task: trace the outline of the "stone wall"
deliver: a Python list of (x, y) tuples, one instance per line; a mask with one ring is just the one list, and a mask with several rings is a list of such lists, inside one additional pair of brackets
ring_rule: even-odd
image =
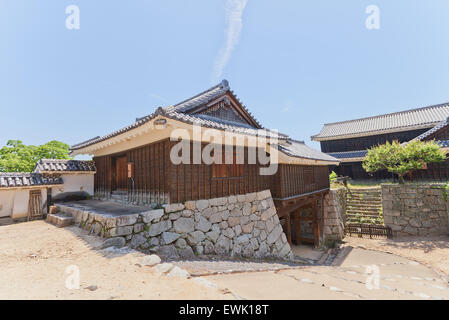
[(323, 239), (322, 243), (326, 246), (332, 246), (332, 242), (341, 241), (344, 237), (344, 230), (345, 202), (340, 189), (336, 190), (330, 190), (326, 195), (324, 199), (323, 218), (323, 229), (322, 236), (323, 234)]
[(293, 253), (281, 226), (269, 189), (261, 192), (206, 200), (190, 201), (183, 203), (164, 205), (162, 209), (156, 209), (136, 214), (114, 217), (88, 212), (58, 204), (59, 210), (72, 214), (75, 223), (94, 234), (109, 238), (107, 242), (122, 245), (127, 244), (133, 248), (156, 251), (167, 256), (185, 258), (205, 254), (211, 254), (262, 258), (269, 257), (292, 259)]
[(445, 198), (443, 185), (439, 184), (399, 185), (384, 184), (382, 187), (382, 202), (384, 221), (385, 225), (391, 227), (395, 235), (399, 236), (432, 235), (449, 235), (449, 228), (447, 202)]

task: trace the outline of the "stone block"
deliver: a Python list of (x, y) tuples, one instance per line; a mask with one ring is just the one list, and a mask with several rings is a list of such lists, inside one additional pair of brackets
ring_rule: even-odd
[(271, 197), (271, 193), (270, 190), (263, 190), (265, 191), (261, 191), (257, 193), (256, 199), (259, 200), (263, 200)]
[(200, 216), (198, 220), (195, 224), (195, 229), (204, 232), (208, 232), (211, 228), (211, 222), (210, 222), (205, 218), (201, 216)]
[(196, 209), (200, 211), (204, 210), (205, 209), (209, 206), (209, 200), (197, 200), (196, 203)]
[(171, 232), (164, 232), (161, 234), (162, 244), (168, 245), (166, 244), (170, 244), (178, 239), (181, 236), (177, 233)]
[(173, 204), (168, 204), (163, 206), (165, 211), (165, 213), (170, 213), (184, 210), (185, 209), (185, 205), (181, 203), (177, 203)]
[(155, 210), (151, 210), (146, 212), (140, 213), (144, 223), (150, 223), (154, 220), (159, 219), (164, 215), (164, 209), (159, 209)]
[(192, 218), (187, 218), (181, 217), (183, 218), (180, 218), (173, 223), (174, 231), (178, 233), (189, 233), (194, 231), (194, 219)]
[(149, 232), (149, 236), (151, 237), (156, 236), (162, 233), (163, 232), (168, 231), (172, 226), (172, 224), (170, 220), (163, 220), (163, 221), (150, 225)]

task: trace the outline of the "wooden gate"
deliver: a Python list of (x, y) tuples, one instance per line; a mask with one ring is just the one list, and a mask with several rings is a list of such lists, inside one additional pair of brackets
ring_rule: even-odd
[(42, 209), (42, 199), (41, 190), (31, 190), (29, 194), (28, 215), (28, 220), (32, 220), (42, 218), (43, 214)]
[(113, 159), (113, 186), (112, 190), (122, 191), (126, 191), (127, 189), (127, 184), (128, 180), (127, 175), (127, 158), (126, 156), (122, 156)]
[(356, 236), (360, 238), (367, 237), (371, 239), (376, 238), (387, 238), (391, 239), (393, 236), (393, 232), (391, 228), (386, 226), (381, 225), (369, 224), (365, 224), (349, 223), (346, 224), (345, 233), (350, 236)]

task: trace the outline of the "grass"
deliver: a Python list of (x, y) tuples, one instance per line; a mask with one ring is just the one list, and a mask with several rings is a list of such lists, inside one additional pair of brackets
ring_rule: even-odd
[[(363, 188), (364, 189), (375, 188), (379, 188), (383, 184), (398, 184), (398, 181), (388, 180), (352, 180), (348, 181), (347, 186), (351, 189)], [(444, 185), (447, 183), (442, 181), (430, 180), (422, 180), (418, 181), (405, 181), (404, 185), (412, 185), (433, 184), (439, 184)], [(344, 187), (344, 185), (340, 183), (331, 183), (331, 189), (336, 189)]]

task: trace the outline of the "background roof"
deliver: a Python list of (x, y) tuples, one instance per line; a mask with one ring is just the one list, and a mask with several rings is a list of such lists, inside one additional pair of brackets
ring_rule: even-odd
[(449, 115), (449, 103), (442, 104), (387, 114), (352, 120), (325, 124), (320, 133), (311, 138), (318, 141), (322, 139), (336, 137), (334, 138), (352, 136), (362, 134), (370, 135), (375, 134), (380, 134), (384, 131), (392, 132), (397, 131), (401, 131), (408, 128), (412, 129), (415, 127), (431, 127), (442, 121), (446, 120)]

